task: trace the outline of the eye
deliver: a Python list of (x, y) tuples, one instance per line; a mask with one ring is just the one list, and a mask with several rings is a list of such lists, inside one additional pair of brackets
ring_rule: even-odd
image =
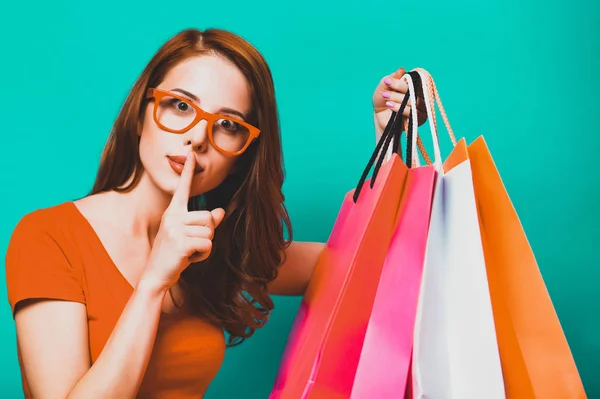
[(183, 112), (187, 112), (190, 111), (191, 107), (189, 104), (183, 101), (176, 98), (172, 98), (170, 102), (170, 106), (175, 108), (179, 111)]
[(221, 127), (229, 131), (235, 131), (239, 129), (239, 124), (232, 121), (228, 119), (220, 119), (218, 122), (220, 126)]

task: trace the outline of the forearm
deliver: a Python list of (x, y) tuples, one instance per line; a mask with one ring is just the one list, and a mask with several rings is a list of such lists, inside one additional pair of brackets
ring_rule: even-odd
[(317, 242), (304, 242), (294, 241), (285, 251), (286, 261), (279, 267), (278, 276), (269, 286), (269, 293), (274, 295), (293, 296), (303, 295), (309, 283), (319, 259), (325, 247), (325, 243)]
[(157, 328), (161, 313), (162, 304), (166, 290), (146, 280), (141, 280), (133, 292), (102, 352), (89, 370), (68, 395), (69, 399), (83, 398), (88, 399), (113, 397), (124, 398), (135, 398), (146, 370), (155, 340)]

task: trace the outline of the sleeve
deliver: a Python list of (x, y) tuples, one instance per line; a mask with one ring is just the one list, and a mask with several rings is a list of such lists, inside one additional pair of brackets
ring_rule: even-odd
[(24, 216), (17, 224), (10, 239), (6, 254), (6, 282), (8, 299), (14, 316), (15, 306), (21, 301), (27, 299), (57, 299), (85, 303), (85, 299), (81, 276), (69, 262), (64, 250), (61, 246), (57, 237), (39, 215), (38, 211)]

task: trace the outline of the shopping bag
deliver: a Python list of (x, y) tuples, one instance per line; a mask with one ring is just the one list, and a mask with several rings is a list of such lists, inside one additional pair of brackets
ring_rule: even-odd
[[(467, 149), (471, 162), (474, 188), (493, 311), (507, 398), (511, 399), (552, 398), (587, 398), (576, 366), (528, 240), (488, 148), (484, 138), (480, 136)], [(445, 116), (434, 82), (431, 78), (433, 93), (441, 112)], [(444, 120), (453, 140), (453, 134), (446, 117)]]
[(467, 148), (473, 171), (473, 181), (486, 264), (507, 396), (511, 399), (584, 399), (586, 395), (573, 357), (528, 240), (483, 137), (479, 137)]
[[(384, 263), (360, 357), (351, 394), (351, 399), (404, 399), (408, 380), (413, 341), (413, 335), (418, 297), (425, 254), (434, 184), (436, 173), (434, 167), (430, 165), (409, 169), (399, 208), (396, 227)], [(411, 107), (411, 115), (407, 131), (407, 149), (406, 164), (411, 165), (413, 159), (417, 159), (417, 122), (416, 107)], [(404, 77), (409, 84), (409, 93), (416, 93), (411, 76)], [(415, 103), (413, 95), (410, 103)]]
[(464, 138), (458, 142), (444, 163), (442, 163), (431, 93), (430, 76), (425, 70), (417, 69), (421, 77), (434, 151), (434, 166), (437, 172), (423, 274), (415, 325), (412, 370), (412, 397), (419, 399), (496, 399), (505, 398), (505, 393), (485, 264), (474, 193), (471, 168)]
[[(393, 233), (394, 223), (407, 173), (402, 160), (395, 152), (388, 162), (383, 162), (383, 156), (392, 143), (394, 123), (398, 114), (393, 113), (356, 188), (346, 194), (330, 235), (299, 308), (280, 364), (270, 399), (328, 398), (348, 397), (351, 388), (376, 290), (387, 250)], [(365, 179), (376, 160), (378, 160), (371, 179)], [(402, 111), (406, 106), (408, 96), (402, 105)]]

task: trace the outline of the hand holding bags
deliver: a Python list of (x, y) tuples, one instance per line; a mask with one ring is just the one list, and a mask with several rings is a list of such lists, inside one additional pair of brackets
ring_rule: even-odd
[[(356, 189), (347, 194), (325, 249), (295, 321), (271, 398), (403, 398), (408, 381), (407, 397), (435, 399), (474, 398), (556, 398), (579, 399), (585, 396), (576, 368), (525, 236), (482, 137), (468, 147), (462, 138), (442, 164), (433, 107), (436, 99), (448, 130), (452, 133), (432, 78), (426, 71), (419, 69), (406, 76), (410, 93), (416, 92), (412, 81), (423, 84), (435, 155), (434, 166), (419, 167), (415, 149), (416, 115), (410, 122), (407, 157), (407, 164), (416, 166), (408, 170), (398, 156), (399, 134), (392, 126), (398, 127), (400, 118), (393, 114)], [(393, 139), (393, 149), (389, 162), (383, 163), (383, 156)], [(373, 177), (365, 182), (366, 175), (380, 152)]]

